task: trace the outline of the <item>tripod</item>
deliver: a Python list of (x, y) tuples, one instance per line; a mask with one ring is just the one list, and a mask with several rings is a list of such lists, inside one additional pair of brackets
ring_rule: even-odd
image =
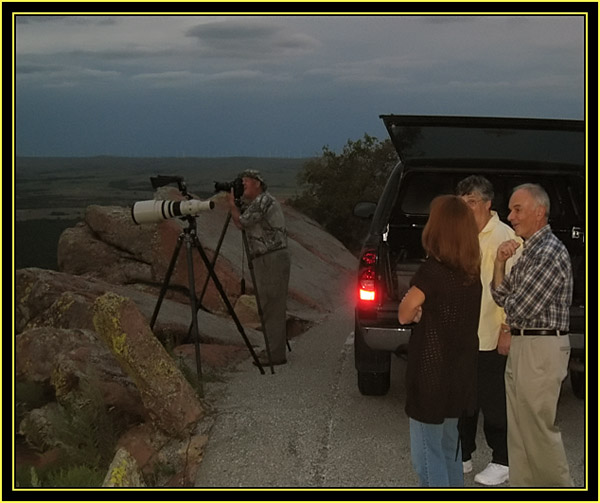
[(208, 271), (210, 277), (213, 281), (235, 324), (261, 373), (264, 374), (264, 370), (260, 363), (246, 334), (214, 270), (214, 264), (211, 264), (198, 238), (195, 218), (189, 215), (182, 218), (188, 223), (179, 236), (153, 313), (150, 325), (153, 328), (165, 295), (183, 243), (185, 242), (188, 272), (189, 292), (192, 320), (191, 328), (194, 336), (196, 363), (201, 395), (203, 394), (201, 377), (202, 377), (197, 313), (198, 305), (196, 295), (192, 247), (197, 250)]
[[(269, 341), (267, 334), (263, 311), (255, 275), (246, 233), (242, 228), (242, 239), (245, 253), (248, 260), (248, 265), (254, 289), (258, 312), (265, 343), (265, 347), (270, 366), (271, 372), (274, 375), (274, 369), (271, 356)], [(211, 266), (214, 267), (217, 259), (231, 219), (231, 211), (229, 211), (226, 218), (215, 252)], [(199, 299), (199, 303), (200, 307), (208, 284), (209, 278), (207, 277), (204, 284), (202, 292)], [(289, 351), (291, 351), (290, 342), (286, 340), (286, 344)], [(245, 280), (242, 278), (243, 291), (245, 291)]]

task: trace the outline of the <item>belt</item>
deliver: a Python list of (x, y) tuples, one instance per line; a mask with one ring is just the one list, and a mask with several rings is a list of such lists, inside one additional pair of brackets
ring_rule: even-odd
[(527, 329), (511, 328), (511, 335), (519, 335), (542, 336), (550, 336), (567, 335), (568, 331), (555, 330), (549, 329)]

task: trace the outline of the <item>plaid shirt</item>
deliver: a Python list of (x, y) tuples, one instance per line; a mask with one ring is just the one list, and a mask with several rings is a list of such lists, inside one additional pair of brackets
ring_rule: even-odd
[(523, 251), (519, 259), (497, 289), (491, 288), (492, 296), (497, 304), (504, 308), (507, 318), (507, 324), (514, 328), (536, 328), (568, 331), (569, 327), (569, 309), (572, 298), (573, 279), (571, 261), (566, 247), (551, 231), (550, 226), (546, 225), (525, 241)]

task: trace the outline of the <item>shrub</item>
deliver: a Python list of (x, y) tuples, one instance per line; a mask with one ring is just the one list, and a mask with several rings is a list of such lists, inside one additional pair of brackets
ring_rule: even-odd
[(337, 154), (324, 146), (322, 157), (307, 161), (298, 176), (298, 182), (301, 189), (300, 194), (290, 200), (290, 205), (306, 214), (318, 222), (331, 234), (342, 242), (350, 251), (358, 252), (370, 223), (353, 216), (353, 208), (357, 202), (368, 201), (377, 202), (389, 175), (397, 160), (397, 154), (390, 140), (382, 141), (365, 134), (362, 140), (348, 141), (341, 154)]

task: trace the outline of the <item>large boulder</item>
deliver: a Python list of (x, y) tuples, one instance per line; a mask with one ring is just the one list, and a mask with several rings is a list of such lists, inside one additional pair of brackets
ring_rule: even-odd
[[(107, 207), (94, 205), (86, 209), (84, 222), (64, 231), (59, 240), (58, 249), (59, 271), (101, 279), (120, 285), (136, 284), (155, 287), (155, 293), (164, 282), (177, 242), (188, 225), (179, 219), (166, 219), (153, 224), (136, 225), (131, 218), (131, 209), (124, 207)], [(288, 232), (291, 267), (288, 302), (288, 315), (301, 320), (318, 321), (352, 295), (357, 259), (336, 239), (322, 229), (318, 224), (299, 212), (283, 204)], [(215, 272), (229, 299), (233, 306), (242, 293), (241, 284), (243, 280), (247, 286), (248, 293), (252, 293), (252, 281), (240, 232), (229, 220), (227, 206), (221, 194), (214, 198), (216, 205), (214, 210), (200, 213), (196, 219), (196, 232), (200, 246), (209, 261), (214, 263)], [(169, 296), (178, 296), (179, 301), (185, 300), (188, 292), (188, 271), (185, 245), (182, 245), (169, 284)], [(195, 278), (195, 289), (198, 296), (204, 291), (208, 273), (200, 252), (193, 246), (193, 266)], [(202, 302), (209, 310), (225, 312), (223, 300), (211, 279), (207, 285)], [(162, 189), (161, 199), (181, 199), (180, 194)], [(219, 255), (214, 257), (220, 241)]]
[(94, 325), (98, 334), (104, 341), (123, 368), (136, 384), (146, 408), (154, 424), (162, 430), (178, 437), (188, 433), (205, 414), (196, 393), (167, 352), (154, 336), (143, 316), (132, 301), (110, 292), (97, 299), (94, 305)]
[[(156, 304), (156, 296), (125, 286), (111, 285), (100, 280), (40, 269), (31, 268), (16, 271), (15, 309), (15, 377), (18, 385), (17, 398), (20, 404), (18, 431), (32, 448), (45, 453), (64, 444), (59, 433), (55, 431), (56, 417), (64, 417), (66, 410), (78, 410), (89, 397), (84, 391), (91, 388), (99, 393), (105, 410), (123, 426), (140, 423), (152, 424), (151, 417), (163, 416), (164, 403), (142, 399), (139, 380), (134, 379), (135, 373), (127, 366), (121, 365), (106, 343), (98, 335), (94, 321), (94, 303), (107, 292), (114, 291), (133, 300), (139, 310), (136, 323), (144, 338), (153, 343), (144, 345), (147, 352), (137, 357), (147, 362), (157, 362), (165, 359), (165, 350), (150, 332), (148, 323)], [(202, 368), (209, 372), (240, 361), (250, 354), (232, 319), (212, 315), (202, 310), (198, 312)], [(155, 330), (156, 335), (187, 334), (191, 312), (190, 305), (164, 300)], [(168, 365), (174, 375), (173, 365), (186, 370), (187, 378), (195, 377), (196, 363), (196, 349), (194, 344), (184, 344), (174, 348)], [(165, 417), (177, 416), (192, 426), (198, 412), (187, 392), (180, 393), (172, 386), (172, 393), (187, 402)], [(245, 327), (245, 332), (254, 346), (261, 347), (264, 341), (260, 332)], [(145, 383), (161, 395), (166, 391), (159, 378), (156, 383)], [(158, 457), (167, 455), (161, 442), (153, 447)], [(169, 455), (169, 462), (177, 467), (179, 450)], [(163, 438), (179, 433), (170, 424)], [(31, 397), (35, 398), (36, 404), (32, 411), (28, 405)], [(184, 413), (182, 407), (189, 404), (193, 413)], [(44, 390), (44, 396), (38, 399), (40, 390)], [(159, 427), (166, 428), (165, 424), (158, 421)], [(145, 470), (153, 469), (151, 461)], [(138, 460), (138, 451), (131, 451)], [(180, 384), (189, 391), (189, 386)]]
[[(92, 305), (98, 297), (111, 291), (133, 300), (149, 323), (157, 304), (157, 298), (155, 294), (140, 290), (132, 286), (114, 285), (98, 279), (36, 268), (29, 268), (16, 270), (15, 293), (15, 325), (17, 333), (34, 328), (46, 327), (94, 330)], [(189, 302), (181, 303), (166, 299), (161, 304), (154, 330), (160, 338), (175, 337), (174, 343), (180, 342), (188, 336), (192, 313)], [(199, 336), (202, 343), (245, 345), (243, 337), (230, 317), (216, 316), (201, 309), (197, 311)], [(265, 343), (262, 334), (244, 324), (244, 333), (251, 344), (258, 347)]]
[(67, 395), (80, 381), (93, 375), (94, 386), (99, 390), (107, 408), (115, 407), (122, 413), (134, 420), (145, 419), (147, 416), (139, 392), (131, 378), (124, 372), (118, 362), (110, 352), (105, 343), (99, 340), (95, 332), (88, 330), (45, 327), (27, 330), (17, 335), (15, 341), (15, 378), (20, 382), (32, 382), (52, 384), (56, 398), (60, 403), (63, 399), (68, 399)]
[[(147, 282), (152, 277), (151, 260), (145, 259), (148, 250), (141, 250), (139, 255), (145, 258), (139, 261), (125, 248), (132, 242), (151, 242), (153, 235), (147, 231), (138, 236), (132, 235), (124, 238), (120, 248), (101, 240), (92, 227), (81, 221), (74, 227), (66, 229), (60, 236), (58, 248), (58, 264), (59, 270), (78, 275), (90, 273), (92, 268), (90, 264), (93, 263), (93, 271), (90, 275), (104, 280), (111, 283), (124, 284), (139, 282)], [(96, 217), (104, 216), (106, 221), (112, 219), (119, 220), (124, 213), (107, 207), (89, 207), (87, 213), (90, 217), (94, 217), (94, 213), (98, 213)], [(146, 231), (150, 229), (143, 228)]]

